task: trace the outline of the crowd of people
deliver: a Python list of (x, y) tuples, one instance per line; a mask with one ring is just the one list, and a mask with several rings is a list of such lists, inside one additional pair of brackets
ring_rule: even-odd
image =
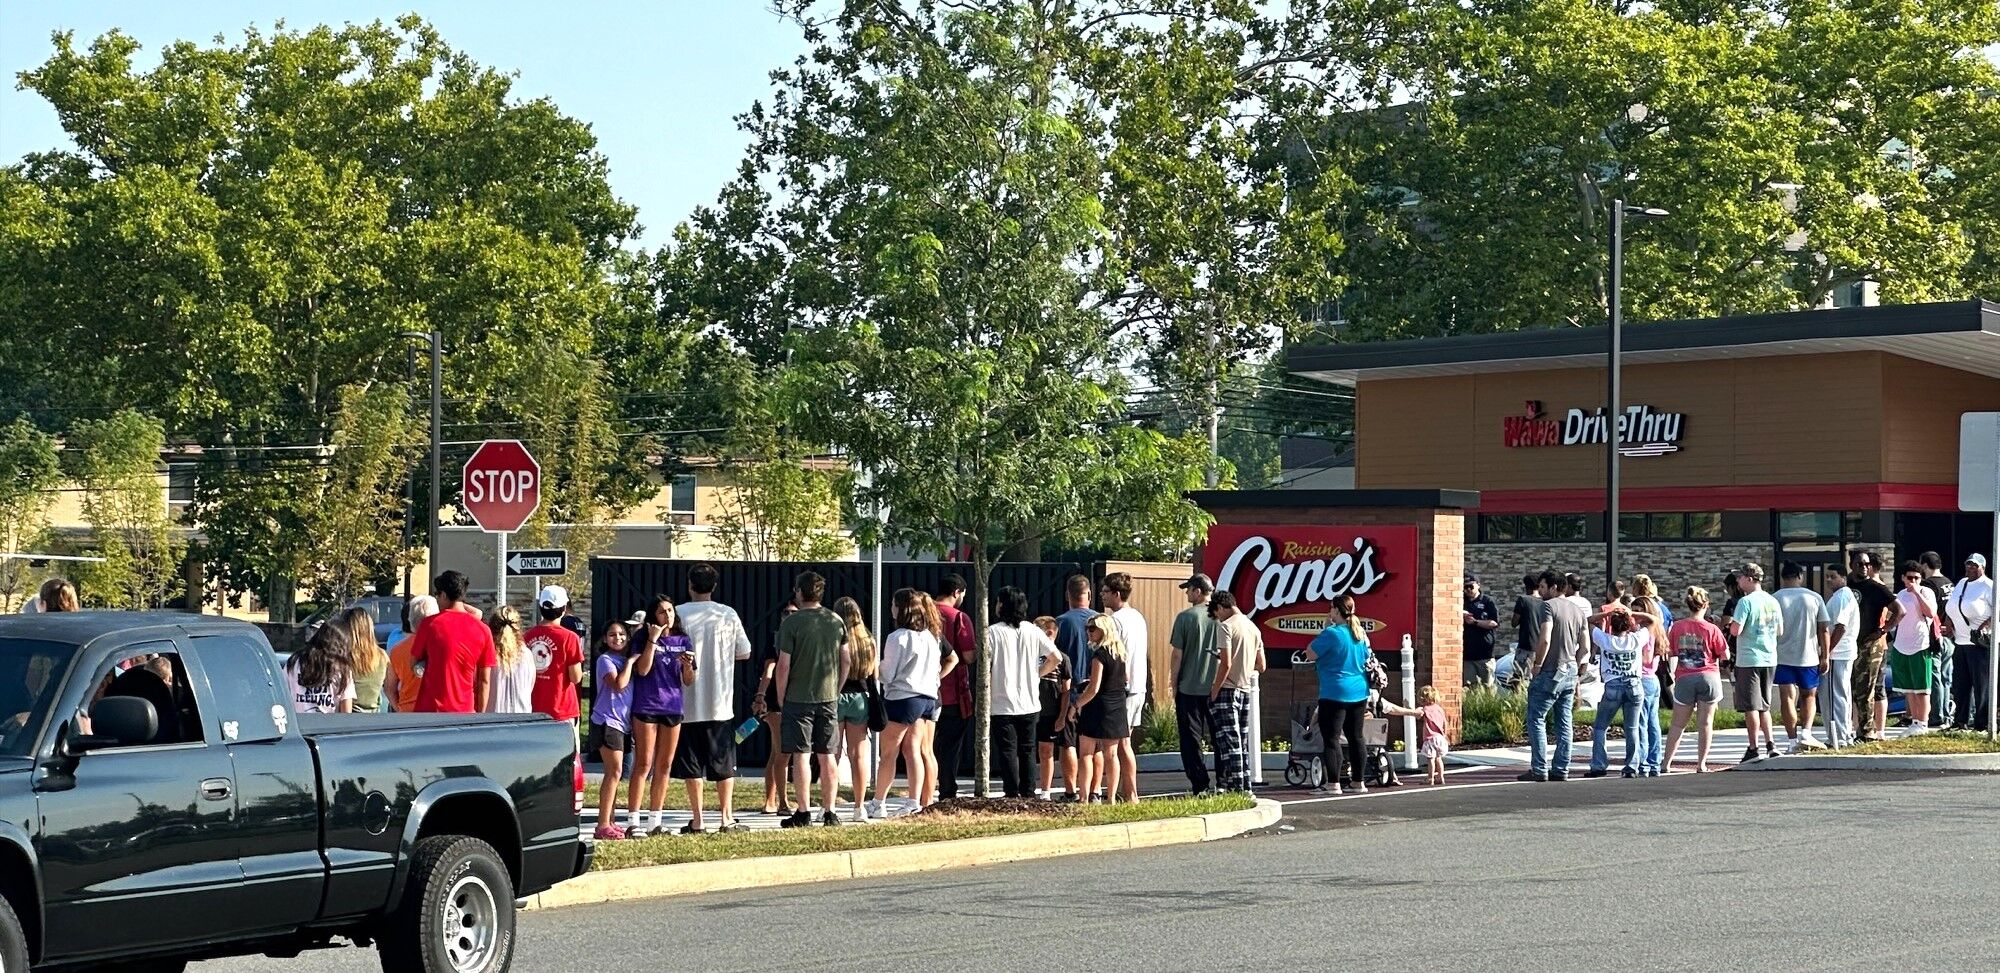
[[(1882, 561), (1870, 551), (1855, 551), (1848, 566), (1826, 565), (1827, 597), (1809, 587), (1803, 565), (1780, 564), (1776, 589), (1767, 591), (1764, 567), (1748, 563), (1724, 576), (1720, 605), (1701, 586), (1689, 586), (1671, 606), (1646, 574), (1612, 583), (1600, 602), (1586, 598), (1580, 578), (1547, 570), (1526, 575), (1512, 612), (1518, 641), (1509, 688), (1525, 687), (1530, 761), (1524, 780), (1563, 780), (1569, 777), (1578, 685), (1601, 682), (1586, 777), (1609, 774), (1608, 731), (1614, 719), (1623, 718), (1623, 777), (1650, 777), (1670, 772), (1681, 737), (1692, 726), (1697, 736), (1696, 773), (1709, 772), (1715, 708), (1722, 703), (1725, 672), (1749, 738), (1742, 762), (1777, 756), (1776, 726), (1782, 726), (1790, 753), (1838, 747), (1884, 738), (1892, 694), (1905, 700), (1909, 734), (1987, 726), (1992, 706), (1987, 684), (1994, 616), (1994, 587), (1983, 554), (1967, 556), (1961, 580), (1951, 581), (1934, 551), (1905, 562), (1885, 581)], [(1465, 581), (1466, 686), (1494, 685), (1491, 650), (1499, 613), (1474, 576)], [(1662, 735), (1658, 716), (1663, 699), (1671, 705), (1671, 727)]]

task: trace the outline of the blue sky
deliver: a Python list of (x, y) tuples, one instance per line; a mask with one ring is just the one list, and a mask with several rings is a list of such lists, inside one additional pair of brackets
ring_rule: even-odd
[(762, 0), (538, 0), (344, 0), (0, 0), (0, 153), (0, 161), (13, 162), (25, 153), (69, 144), (47, 102), (15, 88), (17, 74), (46, 60), (51, 30), (74, 30), (80, 46), (115, 26), (143, 43), (140, 66), (151, 68), (162, 45), (182, 38), (206, 43), (219, 32), (237, 40), (252, 23), (267, 31), (281, 18), (291, 27), (391, 19), (414, 10), (437, 26), (446, 40), (484, 66), (518, 73), (514, 92), (523, 97), (549, 96), (565, 113), (591, 124), (609, 161), (614, 191), (639, 209), (645, 243), (656, 247), (695, 206), (710, 202), (732, 174), (747, 142), (732, 119), (754, 100), (768, 97), (768, 70), (788, 63), (805, 48), (796, 27), (776, 17)]

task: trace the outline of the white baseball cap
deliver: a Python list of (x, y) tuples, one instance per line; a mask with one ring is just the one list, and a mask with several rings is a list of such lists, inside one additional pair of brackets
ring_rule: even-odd
[(549, 585), (540, 590), (538, 602), (542, 608), (551, 609), (561, 609), (568, 606), (570, 599), (566, 589), (558, 585)]
[(1975, 553), (1970, 555), (1965, 559), (1965, 563), (1977, 565), (1983, 569), (1987, 566), (1987, 561), (1983, 554)]

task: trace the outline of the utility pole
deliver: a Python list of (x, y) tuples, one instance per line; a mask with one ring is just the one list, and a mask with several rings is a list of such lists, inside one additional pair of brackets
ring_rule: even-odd
[(401, 333), (401, 337), (414, 341), (424, 341), (429, 345), (431, 370), (430, 383), (430, 495), (426, 535), (427, 557), (434, 576), (439, 570), (440, 517), (442, 488), (441, 446), (442, 442), (442, 399), (441, 394), (442, 372), (442, 336), (440, 331), (433, 330), (426, 332), (411, 331)]
[(1618, 559), (1620, 508), (1621, 412), (1622, 318), (1622, 270), (1625, 222), (1627, 216), (1642, 220), (1660, 219), (1669, 215), (1667, 210), (1629, 205), (1620, 197), (1613, 200), (1610, 210), (1610, 244), (1607, 289), (1609, 343), (1607, 369), (1606, 441), (1607, 459), (1605, 536), (1606, 540), (1606, 593), (1610, 591), (1618, 579)]
[(1210, 490), (1218, 489), (1220, 480), (1219, 433), (1220, 406), (1219, 401), (1219, 372), (1220, 368), (1214, 322), (1212, 317), (1208, 321), (1207, 344), (1209, 370), (1206, 392), (1206, 419), (1209, 453), (1206, 476), (1206, 487)]

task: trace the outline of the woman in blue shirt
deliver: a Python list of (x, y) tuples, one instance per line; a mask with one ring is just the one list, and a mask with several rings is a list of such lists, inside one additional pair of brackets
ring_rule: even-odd
[[(1307, 647), (1304, 660), (1316, 664), (1319, 685), (1318, 722), (1324, 742), (1330, 749), (1336, 739), (1343, 739), (1354, 793), (1366, 793), (1362, 729), (1369, 693), (1365, 664), (1371, 650), (1358, 618), (1353, 597), (1343, 594), (1331, 606), (1328, 625)], [(1329, 767), (1328, 783), (1315, 793), (1341, 794), (1338, 774)]]

